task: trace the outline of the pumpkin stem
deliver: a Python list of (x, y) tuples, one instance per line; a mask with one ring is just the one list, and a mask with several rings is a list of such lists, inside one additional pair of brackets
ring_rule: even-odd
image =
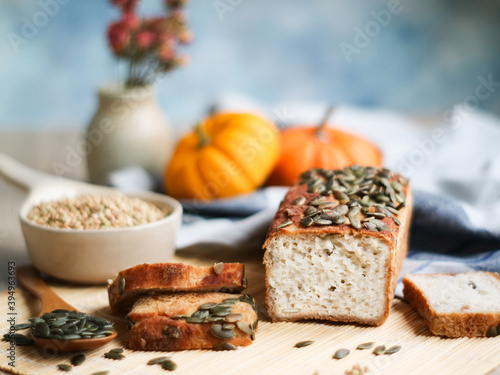
[(208, 144), (210, 143), (210, 138), (200, 122), (195, 127), (195, 131), (198, 137), (199, 141), (199, 147), (202, 148)]
[(330, 105), (327, 109), (327, 110), (316, 130), (316, 136), (319, 140), (324, 141), (326, 141), (326, 137), (324, 131), (327, 125), (328, 120), (331, 116), (334, 110), (335, 110), (335, 106), (334, 105)]

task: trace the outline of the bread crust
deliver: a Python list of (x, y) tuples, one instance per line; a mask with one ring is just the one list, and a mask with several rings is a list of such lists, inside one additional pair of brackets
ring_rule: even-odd
[[(408, 274), (403, 277), (403, 291), (404, 297), (417, 312), (426, 322), (431, 333), (438, 336), (443, 336), (452, 338), (457, 337), (484, 337), (489, 328), (493, 326), (497, 327), (500, 326), (500, 313), (487, 312), (481, 313), (462, 312), (442, 313), (438, 312), (431, 306), (430, 301), (426, 298), (424, 293), (412, 279), (411, 281)], [(500, 282), (500, 278), (498, 274), (489, 272), (485, 272), (495, 277)], [(455, 274), (439, 274), (428, 274), (429, 276), (450, 275)]]
[[(175, 291), (186, 292), (192, 291), (201, 292), (208, 292), (219, 291), (239, 293), (246, 287), (245, 271), (243, 263), (225, 263), (221, 274), (217, 275), (212, 266), (206, 266), (198, 267), (180, 263), (157, 263), (151, 264), (145, 263), (120, 271), (115, 279), (108, 284), (108, 292), (109, 304), (113, 310), (121, 310), (129, 307), (142, 295), (146, 294), (150, 295)], [(124, 290), (120, 293), (120, 282), (124, 283)]]
[[(307, 205), (294, 205), (293, 203), (297, 198), (304, 197), (307, 202), (322, 196), (319, 194), (309, 193), (307, 184), (296, 184), (291, 187), (282, 202), (271, 223), (263, 248), (267, 251), (267, 247), (271, 239), (284, 233), (288, 235), (297, 236), (301, 234), (313, 234), (318, 236), (335, 235), (360, 235), (378, 237), (387, 243), (390, 249), (390, 255), (386, 266), (387, 270), (386, 279), (384, 310), (383, 314), (374, 320), (366, 320), (348, 316), (341, 317), (322, 314), (297, 313), (285, 318), (272, 308), (269, 278), (271, 270), (264, 256), (264, 264), (266, 268), (265, 280), (266, 284), (266, 303), (269, 315), (274, 322), (283, 321), (295, 321), (303, 319), (318, 319), (347, 322), (354, 322), (376, 326), (382, 325), (388, 317), (393, 300), (398, 277), (408, 250), (409, 230), (413, 206), (413, 197), (411, 188), (408, 184), (403, 190), (406, 197), (405, 207), (401, 209), (398, 217), (402, 224), (398, 226), (391, 218), (385, 217), (382, 221), (392, 229), (376, 232), (363, 227), (357, 229), (348, 224), (304, 227), (300, 223)], [(293, 221), (290, 225), (279, 229), (279, 225), (288, 220)], [(334, 203), (341, 204), (337, 199), (331, 198)]]
[[(183, 320), (175, 320), (170, 318), (175, 315), (190, 315), (197, 310), (200, 305), (209, 302), (219, 303), (228, 298), (240, 297), (240, 295), (221, 293), (172, 293), (159, 296), (143, 296), (135, 303), (128, 317), (134, 324), (130, 330), (126, 342), (127, 348), (135, 350), (169, 350), (208, 349), (216, 348), (219, 344), (228, 343), (238, 346), (246, 346), (252, 343), (250, 336), (239, 329), (235, 328), (236, 337), (228, 340), (222, 340), (212, 335), (210, 329), (215, 323), (207, 323), (197, 324), (187, 323)], [(238, 301), (233, 306), (232, 313), (239, 313), (243, 315), (241, 321), (248, 325), (253, 325), (257, 320), (257, 315), (251, 305), (245, 302)], [(176, 335), (171, 334), (173, 329)]]

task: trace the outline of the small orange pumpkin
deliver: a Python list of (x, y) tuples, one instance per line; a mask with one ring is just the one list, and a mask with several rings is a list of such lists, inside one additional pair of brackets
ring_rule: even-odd
[(288, 128), (281, 132), (282, 150), (280, 158), (269, 180), (267, 185), (279, 185), (290, 186), (297, 180), (302, 172), (312, 168), (338, 169), (353, 165), (380, 166), (382, 162), (382, 155), (380, 150), (374, 145), (368, 141), (355, 135), (327, 127), (326, 122), (328, 115), (319, 127), (302, 127)]
[(176, 198), (207, 200), (250, 192), (261, 186), (271, 173), (278, 159), (280, 146), (279, 133), (275, 126), (268, 121), (253, 114), (239, 113), (219, 113), (209, 117), (192, 132), (180, 141), (165, 174), (165, 184), (168, 194)]

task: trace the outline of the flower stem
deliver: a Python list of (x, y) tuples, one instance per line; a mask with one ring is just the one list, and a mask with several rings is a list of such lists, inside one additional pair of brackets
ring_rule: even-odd
[(323, 116), (322, 120), (318, 126), (315, 133), (317, 138), (322, 141), (325, 141), (326, 139), (325, 133), (325, 129), (327, 126), (328, 119), (330, 118), (335, 109), (335, 105), (330, 105), (327, 109), (324, 116)]

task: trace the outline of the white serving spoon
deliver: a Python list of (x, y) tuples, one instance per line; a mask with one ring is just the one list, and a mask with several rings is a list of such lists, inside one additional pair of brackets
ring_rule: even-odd
[[(181, 222), (182, 210), (181, 204), (173, 198), (160, 194), (148, 192), (126, 192), (106, 187), (94, 185), (53, 176), (33, 170), (0, 152), (0, 175), (29, 190), (29, 194), (20, 209), (20, 222), (30, 258), (37, 269), (54, 277), (77, 283), (105, 283), (109, 278), (114, 278), (119, 271), (125, 268), (146, 262), (168, 262), (175, 252), (175, 240)], [(87, 194), (112, 195), (120, 193), (145, 200), (167, 210), (171, 213), (163, 219), (143, 225), (106, 230), (99, 229), (93, 230), (60, 229), (43, 226), (30, 221), (27, 216), (32, 207), (44, 201), (60, 200)]]

